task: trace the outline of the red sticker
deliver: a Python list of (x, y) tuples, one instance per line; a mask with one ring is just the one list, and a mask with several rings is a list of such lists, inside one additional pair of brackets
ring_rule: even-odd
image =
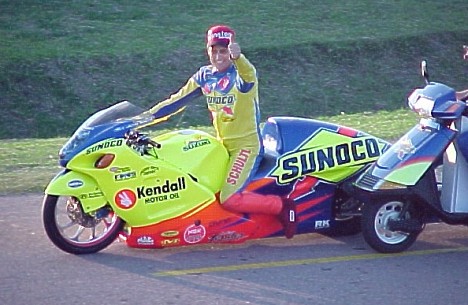
[(187, 228), (186, 229), (184, 233), (184, 240), (188, 243), (192, 244), (200, 242), (205, 236), (206, 234), (206, 230), (204, 226), (202, 225), (192, 225)]
[(116, 193), (114, 200), (118, 207), (122, 208), (123, 209), (129, 209), (133, 207), (135, 205), (136, 201), (136, 195), (133, 191), (128, 189), (124, 189)]
[(225, 89), (228, 87), (229, 83), (229, 79), (228, 77), (224, 77), (222, 78), (218, 81), (218, 89), (219, 87), (221, 91), (227, 90)]

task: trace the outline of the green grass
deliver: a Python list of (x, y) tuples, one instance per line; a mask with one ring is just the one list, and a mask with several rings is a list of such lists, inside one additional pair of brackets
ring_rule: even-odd
[(250, 1), (246, 0), (230, 1), (205, 1), (197, 0), (188, 2), (174, 1), (140, 1), (136, 2), (108, 0), (98, 1), (47, 1), (23, 0), (13, 1), (1, 0), (1, 32), (7, 43), (1, 49), (8, 56), (1, 61), (18, 60), (34, 60), (53, 57), (72, 56), (120, 55), (137, 54), (146, 49), (155, 55), (166, 54), (183, 47), (190, 51), (203, 51), (203, 34), (209, 24), (224, 22), (232, 24), (239, 31), (239, 40), (254, 48), (287, 47), (301, 44), (369, 40), (380, 40), (416, 36), (438, 32), (459, 31), (461, 26), (458, 17), (463, 17), (468, 4), (464, 0), (438, 1), (396, 1), (390, 3), (386, 1), (362, 0), (349, 2), (297, 0), (292, 1), (276, 0)]
[(0, 160), (3, 162), (0, 166), (0, 194), (37, 192), (43, 191), (48, 182), (60, 169), (57, 162), (58, 158), (58, 151), (65, 140), (57, 138), (55, 139), (22, 139), (0, 140)]
[[(466, 68), (460, 58), (462, 44), (467, 44), (468, 26), (464, 21), (468, 5), (466, 0), (389, 1), (359, 0), (349, 2), (337, 1), (282, 0), (260, 1), (154, 1), (144, 0), (135, 2), (110, 0), (94, 1), (76, 1), (0, 0), (0, 105), (0, 138), (42, 138), (66, 136), (90, 114), (119, 100), (127, 99), (143, 107), (149, 107), (174, 91), (206, 60), (204, 48), (204, 33), (210, 24), (225, 22), (233, 26), (245, 53), (257, 67), (261, 81), (260, 94), (263, 119), (273, 115), (334, 116), (342, 112), (355, 113), (400, 109), (409, 90), (421, 84), (418, 71), (419, 60), (426, 57), (435, 80), (445, 82), (457, 88), (466, 86)], [(189, 111), (171, 121), (172, 127), (210, 125), (204, 103), (201, 99), (189, 107)]]

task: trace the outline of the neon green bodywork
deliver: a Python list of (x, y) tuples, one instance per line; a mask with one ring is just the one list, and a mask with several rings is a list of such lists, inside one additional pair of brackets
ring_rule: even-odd
[[(109, 139), (95, 144), (79, 153), (68, 162), (67, 166), (68, 172), (58, 176), (51, 181), (45, 190), (46, 194), (64, 196), (73, 196), (79, 198), (85, 212), (89, 213), (109, 204), (116, 213), (131, 226), (135, 227), (148, 225), (166, 220), (194, 211), (215, 200), (215, 193), (220, 190), (226, 170), (228, 159), (228, 153), (222, 144), (214, 137), (204, 132), (191, 130), (182, 130), (159, 136), (153, 139), (163, 146), (159, 149), (152, 148), (147, 154), (141, 155), (135, 150), (125, 144), (125, 139)], [(113, 154), (115, 157), (110, 166), (100, 169), (95, 167), (95, 162), (105, 154)], [(130, 202), (130, 205), (120, 204)]]
[(397, 169), (393, 171), (385, 177), (385, 180), (396, 183), (404, 185), (415, 185), (420, 178), (428, 169), (431, 166), (432, 162), (417, 162), (419, 163), (414, 163)]
[[(65, 194), (68, 196), (72, 196), (76, 197), (86, 204), (83, 207), (85, 211), (91, 211), (103, 207), (106, 203), (106, 199), (95, 179), (83, 173), (71, 171), (65, 172), (64, 171), (60, 173), (50, 182), (45, 190), (45, 194), (56, 195), (61, 195)], [(73, 187), (74, 183), (80, 183), (79, 187), (75, 186)]]

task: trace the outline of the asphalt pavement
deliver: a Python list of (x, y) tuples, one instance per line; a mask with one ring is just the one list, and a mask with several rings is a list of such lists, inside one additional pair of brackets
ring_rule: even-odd
[(409, 250), (399, 254), (383, 255), (375, 252), (365, 243), (361, 235), (333, 238), (315, 234), (300, 235), (288, 240), (282, 237), (251, 241), (236, 245), (221, 244), (150, 250), (129, 248), (124, 242), (116, 242), (98, 254), (78, 256), (65, 253), (56, 248), (47, 238), (42, 228), (41, 215), (41, 194), (24, 195), (0, 197), (0, 304), (75, 304), (220, 304), (224, 305), (251, 304), (328, 304), (377, 304), (381, 305), (420, 304), (429, 305), (468, 304), (468, 227), (439, 224), (429, 224), (417, 241)]

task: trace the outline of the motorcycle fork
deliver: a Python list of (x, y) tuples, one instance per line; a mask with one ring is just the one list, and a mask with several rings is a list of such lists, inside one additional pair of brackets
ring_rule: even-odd
[(403, 218), (404, 216), (407, 212), (411, 203), (409, 200), (405, 199), (404, 201), (403, 199), (403, 204), (402, 208), (400, 212), (397, 220), (402, 220), (405, 218)]

